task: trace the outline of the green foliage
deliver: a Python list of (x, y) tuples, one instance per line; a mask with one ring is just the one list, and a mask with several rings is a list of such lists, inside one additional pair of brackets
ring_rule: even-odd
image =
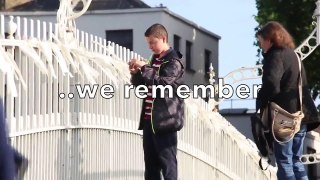
[[(256, 5), (258, 12), (257, 16), (255, 16), (255, 20), (258, 22), (259, 26), (263, 25), (269, 21), (277, 21), (284, 25), (285, 27), (293, 37), (297, 46), (298, 46), (308, 37), (315, 27), (313, 23), (316, 19), (312, 17), (315, 9), (316, 9), (316, 0), (256, 0)], [(312, 90), (314, 100), (318, 95), (320, 91), (320, 75), (319, 71), (320, 67), (320, 52), (319, 47), (303, 61), (307, 73), (308, 81), (309, 85)], [(258, 57), (261, 52), (258, 49)], [(258, 46), (257, 42), (253, 43)], [(256, 32), (259, 27), (256, 27)], [(258, 63), (262, 63), (259, 60)]]

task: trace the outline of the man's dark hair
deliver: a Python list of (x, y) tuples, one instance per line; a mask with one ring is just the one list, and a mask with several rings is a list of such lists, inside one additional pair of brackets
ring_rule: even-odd
[(154, 24), (147, 29), (145, 33), (145, 37), (148, 37), (153, 36), (157, 38), (167, 37), (166, 38), (168, 42), (168, 34), (166, 29), (163, 25), (156, 23), (158, 24)]

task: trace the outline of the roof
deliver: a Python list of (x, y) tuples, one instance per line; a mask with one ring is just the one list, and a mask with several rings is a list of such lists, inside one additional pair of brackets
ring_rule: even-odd
[[(154, 8), (140, 8), (124, 9), (120, 9), (100, 10), (88, 10), (84, 15), (106, 14), (124, 14), (143, 13), (147, 13), (160, 12), (165, 13), (172, 17), (185, 23), (193, 27), (201, 32), (206, 34), (216, 39), (220, 40), (221, 38), (222, 37), (200, 26), (194, 22), (187, 19), (169, 10), (168, 8), (164, 7), (156, 7)], [(6, 15), (23, 16), (29, 16), (50, 15), (56, 15), (56, 11), (16, 11), (14, 12), (3, 12), (2, 14)]]
[(250, 115), (255, 113), (255, 110), (254, 109), (242, 108), (233, 108), (229, 109), (223, 109), (218, 112), (222, 115)]
[[(88, 10), (99, 10), (118, 9), (122, 9), (141, 8), (150, 8), (150, 6), (139, 0), (92, 0), (92, 1)], [(22, 4), (6, 10), (7, 11), (55, 11), (59, 9), (60, 0), (32, 0), (32, 1)], [(82, 9), (82, 4), (76, 7), (76, 11)]]
[(169, 10), (168, 8), (164, 7), (160, 7), (158, 8), (152, 8), (154, 9), (158, 9), (164, 11), (173, 17), (174, 17), (192, 26), (206, 34), (207, 34), (216, 38), (220, 40), (221, 38), (222, 37), (206, 29), (195, 23), (194, 22), (187, 19)]
[(219, 40), (221, 39), (221, 36), (218, 35), (200, 26), (194, 22), (187, 19), (169, 10), (167, 7), (163, 6), (158, 6), (160, 7), (148, 8), (143, 8), (137, 9), (139, 8), (131, 9), (123, 9), (101, 10), (90, 11), (86, 12), (87, 15), (92, 14), (122, 14), (141, 13), (147, 13), (162, 12), (167, 14), (172, 17), (185, 23), (206, 34)]

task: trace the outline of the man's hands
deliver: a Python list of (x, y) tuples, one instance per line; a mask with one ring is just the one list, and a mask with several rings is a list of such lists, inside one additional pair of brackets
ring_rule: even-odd
[(141, 68), (143, 66), (147, 63), (146, 62), (139, 60), (135, 59), (131, 59), (129, 63), (128, 62), (129, 66), (129, 70), (131, 74), (136, 74)]

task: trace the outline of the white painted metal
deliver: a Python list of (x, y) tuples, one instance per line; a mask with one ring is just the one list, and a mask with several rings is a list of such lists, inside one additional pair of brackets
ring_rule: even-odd
[[(18, 30), (23, 40), (16, 39), (9, 46), (5, 39), (0, 39), (2, 48), (12, 47), (13, 51), (7, 49), (6, 54), (14, 54), (14, 58), (23, 79), (26, 83), (27, 88), (23, 90), (21, 81), (14, 81), (18, 93), (16, 97), (10, 96), (6, 87), (6, 74), (0, 73), (0, 91), (6, 99), (7, 115), (12, 143), (15, 147), (30, 159), (30, 165), (25, 179), (142, 179), (144, 170), (141, 132), (136, 130), (138, 124), (141, 105), (141, 100), (135, 97), (131, 91), (131, 99), (124, 99), (124, 91), (123, 86), (128, 83), (127, 64), (128, 60), (133, 57), (141, 58), (136, 54), (115, 44), (79, 31), (76, 36), (79, 47), (82, 53), (74, 49), (68, 49), (70, 53), (83, 59), (74, 59), (75, 65), (78, 69), (74, 69), (62, 51), (66, 49), (53, 42), (53, 37), (58, 37), (58, 26), (39, 22), (35, 24), (25, 19), (21, 22), (17, 18)], [(259, 179), (269, 179), (275, 177), (274, 171), (266, 172), (259, 171), (257, 149), (253, 146), (222, 117), (217, 113), (213, 113), (205, 102), (201, 100), (187, 99), (186, 120), (185, 128), (179, 134), (178, 158), (179, 164), (179, 179), (186, 179), (243, 179), (248, 179), (248, 177), (255, 177)], [(100, 87), (105, 84), (112, 84), (115, 88), (114, 98), (105, 99), (98, 95), (93, 99), (86, 98), (82, 100), (76, 93), (72, 99), (67, 97), (69, 92), (76, 92), (75, 84), (91, 84), (90, 79), (83, 71), (84, 66), (88, 66), (87, 72), (98, 72), (98, 76), (91, 76)], [(40, 64), (31, 56), (22, 51), (23, 42), (32, 42), (36, 42), (32, 47), (42, 62), (46, 64), (48, 74), (42, 73)], [(43, 51), (37, 45), (43, 43), (52, 47), (49, 51)], [(59, 56), (59, 51), (66, 63), (65, 70)], [(112, 81), (110, 74), (119, 77), (116, 81)], [(65, 93), (65, 99), (59, 98), (59, 93)], [(101, 61), (93, 60), (93, 57), (102, 57)], [(44, 34), (43, 30), (48, 30), (53, 33)], [(49, 63), (54, 67), (49, 71)], [(54, 51), (54, 46), (58, 47), (58, 51)], [(3, 20), (1, 26), (5, 25)]]
[(317, 153), (313, 154), (308, 154), (302, 155), (301, 160), (304, 164), (313, 164), (320, 163), (320, 153)]
[(316, 4), (316, 8), (313, 15), (316, 16), (317, 20), (317, 24), (316, 33), (317, 31), (316, 40), (317, 44), (320, 44), (320, 25), (319, 27), (320, 23), (320, 17), (319, 19), (320, 15), (320, 1), (317, 1)]

